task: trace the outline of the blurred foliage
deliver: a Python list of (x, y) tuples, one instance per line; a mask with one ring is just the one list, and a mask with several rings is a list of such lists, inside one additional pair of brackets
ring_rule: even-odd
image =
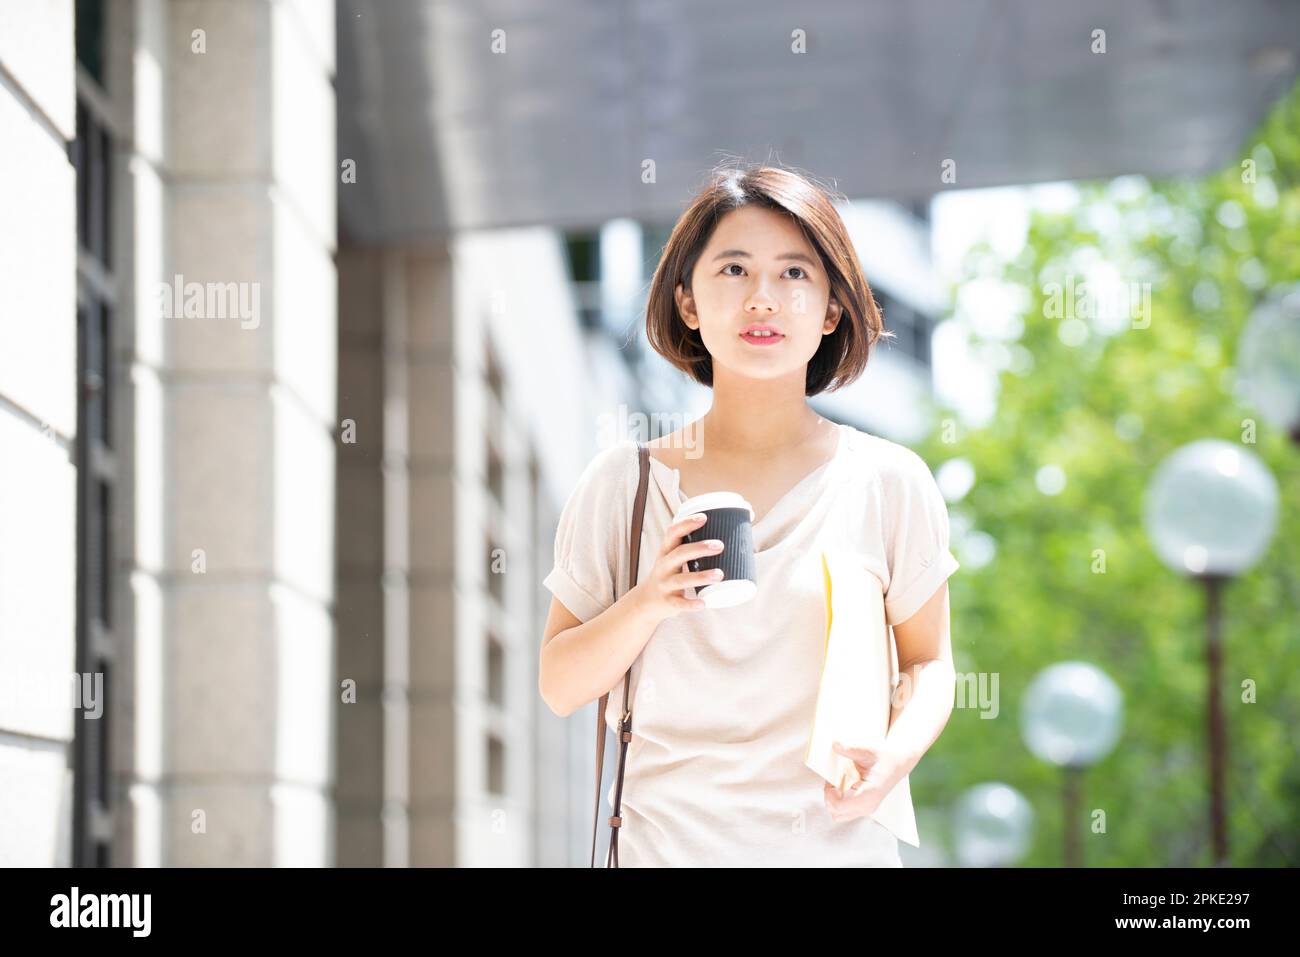
[[(949, 808), (970, 785), (998, 779), (1020, 790), (1035, 808), (1035, 833), (1025, 866), (1062, 864), (1062, 772), (1036, 759), (1023, 744), (1018, 714), (1025, 687), (1042, 668), (1062, 660), (1085, 660), (1106, 670), (1124, 692), (1124, 729), (1115, 750), (1085, 773), (1079, 832), (1086, 866), (1210, 866), (1204, 591), (1161, 564), (1143, 528), (1146, 487), (1161, 460), (1189, 441), (1210, 437), (1246, 443), (1246, 423), (1255, 422), (1255, 442), (1246, 446), (1268, 465), (1280, 485), (1280, 522), (1265, 558), (1224, 590), (1224, 672), (1221, 690), (1227, 735), (1230, 860), (1237, 866), (1300, 865), (1300, 448), (1258, 415), (1233, 384), (1236, 346), (1252, 309), (1272, 285), (1300, 279), (1300, 87), (1297, 83), (1222, 172), (1202, 178), (1153, 181), (1138, 176), (1079, 185), (1080, 201), (1070, 212), (1032, 212), (1025, 249), (1009, 262), (986, 245), (970, 250), (963, 283), (1009, 284), (1021, 299), (1023, 326), (996, 335), (971, 327), (971, 345), (1000, 366), (998, 410), (988, 425), (969, 431), (951, 410), (941, 410), (939, 432), (917, 450), (935, 467), (956, 456), (972, 463), (976, 483), (962, 500), (950, 503), (955, 550), (964, 567), (953, 579), (953, 643), (957, 672), (999, 672), (1000, 714), (982, 719), (977, 701), (955, 710), (943, 734), (913, 774), (913, 794), (928, 808)], [(1049, 284), (1111, 267), (1121, 283), (1150, 283), (1150, 326), (1056, 319)], [(1067, 480), (1058, 495), (1039, 491), (1035, 475), (1046, 465), (1060, 466)], [(966, 527), (996, 544), (991, 560), (977, 569), (978, 547), (962, 548)], [(1242, 702), (1245, 680), (1256, 682), (1257, 703)], [(1105, 811), (1106, 833), (1092, 832), (1094, 810)], [(953, 321), (970, 324), (957, 297)], [(929, 834), (943, 841), (951, 855), (951, 834)], [(1104, 550), (1104, 573), (1096, 567), (1097, 549)]]

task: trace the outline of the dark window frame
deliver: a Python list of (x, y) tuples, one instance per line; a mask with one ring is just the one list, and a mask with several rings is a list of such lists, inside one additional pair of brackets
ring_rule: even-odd
[(78, 867), (110, 867), (114, 865), (113, 825), (114, 795), (113, 753), (115, 660), (116, 652), (113, 557), (114, 553), (113, 518), (117, 500), (113, 389), (114, 385), (115, 333), (118, 300), (112, 243), (115, 130), (105, 107), (106, 47), (102, 4), (80, 0), (76, 6), (78, 83), (75, 136), (68, 153), (76, 172), (77, 281), (76, 432), (74, 451), (76, 470), (76, 631), (75, 668), (82, 682), (102, 676), (102, 708), (98, 718), (88, 718), (84, 708), (74, 710), (72, 842), (72, 865)]

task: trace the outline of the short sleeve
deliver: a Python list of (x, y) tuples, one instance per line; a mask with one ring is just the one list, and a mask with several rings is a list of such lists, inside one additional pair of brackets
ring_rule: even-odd
[(624, 441), (599, 452), (587, 465), (569, 496), (559, 518), (555, 537), (553, 566), (542, 583), (580, 622), (589, 621), (611, 606), (616, 600), (616, 582), (626, 583), (628, 559), (625, 555), (632, 500), (635, 494), (637, 460), (635, 442)]
[(890, 626), (904, 622), (911, 617), (928, 601), (947, 578), (960, 567), (950, 548), (949, 518), (946, 504), (928, 465), (914, 452), (899, 445), (899, 465), (883, 483), (886, 534), (884, 543), (889, 570), (889, 584), (884, 596), (886, 620)]

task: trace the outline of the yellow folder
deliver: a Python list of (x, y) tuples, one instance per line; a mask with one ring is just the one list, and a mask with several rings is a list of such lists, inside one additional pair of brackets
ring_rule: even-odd
[[(885, 621), (881, 580), (862, 565), (861, 559), (837, 550), (821, 551), (826, 597), (827, 616), (822, 673), (805, 765), (829, 783), (847, 789), (860, 780), (855, 762), (831, 748), (836, 740), (849, 747), (883, 745), (888, 727), (895, 669), (891, 635)], [(871, 816), (901, 841), (920, 847), (907, 776), (893, 787)]]

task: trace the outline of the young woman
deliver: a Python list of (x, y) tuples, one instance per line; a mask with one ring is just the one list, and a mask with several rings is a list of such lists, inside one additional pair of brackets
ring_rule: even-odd
[[(647, 337), (652, 347), (713, 392), (711, 409), (694, 424), (653, 441), (638, 584), (615, 600), (628, 581), (627, 539), (638, 474), (636, 442), (629, 438), (599, 452), (587, 466), (561, 514), (547, 587), (554, 594), (541, 648), (539, 690), (553, 712), (567, 716), (609, 691), (608, 725), (614, 730), (630, 665), (632, 723), (621, 805), (619, 866), (901, 866), (898, 839), (917, 843), (906, 777), (946, 725), (954, 698), (946, 579), (959, 567), (950, 550), (947, 509), (928, 467), (913, 451), (890, 441), (820, 417), (805, 399), (859, 377), (877, 338), (888, 336), (842, 221), (824, 188), (788, 169), (759, 167), (719, 171), (676, 224), (655, 273), (647, 307)], [(858, 589), (876, 575), (896, 648), (897, 678), (884, 743), (839, 742), (861, 779), (843, 795), (805, 765), (829, 623), (821, 552), (828, 547), (849, 555), (849, 573), (833, 587)], [(716, 552), (717, 545), (682, 542), (697, 520), (671, 520), (686, 498), (715, 490), (739, 492), (752, 506), (759, 595), (744, 605), (706, 610), (693, 590), (712, 581), (709, 572), (689, 573), (686, 561)], [(863, 674), (864, 689), (893, 684), (890, 652), (882, 648), (880, 674)]]

